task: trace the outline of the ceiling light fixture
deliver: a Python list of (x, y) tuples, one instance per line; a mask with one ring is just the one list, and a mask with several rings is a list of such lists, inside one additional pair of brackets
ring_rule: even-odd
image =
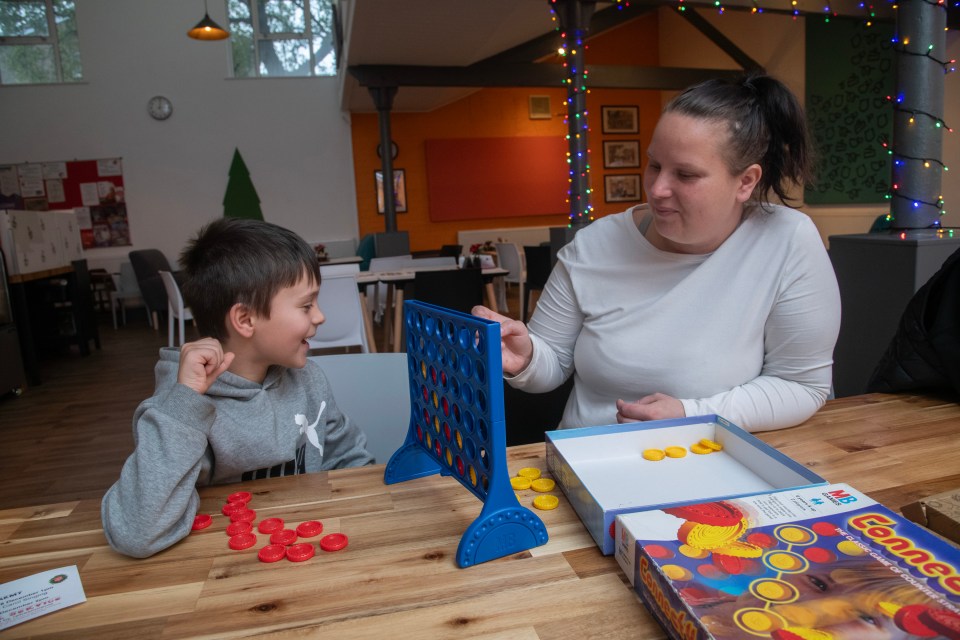
[(207, 5), (206, 0), (204, 0), (205, 14), (203, 19), (186, 33), (191, 38), (199, 40), (222, 40), (228, 38), (230, 34), (211, 19), (208, 14)]

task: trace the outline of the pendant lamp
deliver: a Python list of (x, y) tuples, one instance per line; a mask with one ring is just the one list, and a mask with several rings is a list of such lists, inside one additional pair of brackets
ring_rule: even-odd
[(220, 40), (228, 38), (230, 34), (211, 19), (208, 14), (207, 5), (206, 0), (204, 0), (205, 10), (204, 18), (193, 27), (187, 34), (191, 38), (201, 40)]

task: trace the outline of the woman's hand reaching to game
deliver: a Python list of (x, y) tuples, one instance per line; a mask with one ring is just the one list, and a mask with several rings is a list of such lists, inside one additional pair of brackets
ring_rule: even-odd
[(181, 348), (178, 376), (178, 382), (194, 390), (200, 394), (204, 394), (216, 379), (229, 368), (234, 359), (235, 354), (231, 352), (224, 353), (221, 343), (216, 339), (207, 337), (194, 342), (185, 343)]
[(485, 319), (499, 322), (501, 326), (501, 339), (502, 365), (504, 373), (511, 375), (515, 375), (523, 371), (530, 364), (533, 354), (533, 344), (524, 323), (494, 312), (485, 306), (475, 306), (471, 311), (473, 315)]
[(620, 423), (677, 418), (681, 418), (686, 416), (682, 403), (677, 399), (662, 393), (656, 393), (644, 397), (634, 402), (627, 402), (618, 398), (616, 403), (617, 409), (617, 422)]

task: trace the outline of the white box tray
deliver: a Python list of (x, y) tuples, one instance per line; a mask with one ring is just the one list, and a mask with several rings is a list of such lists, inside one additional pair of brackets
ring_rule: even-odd
[[(616, 515), (681, 504), (696, 503), (824, 484), (824, 479), (720, 416), (710, 415), (677, 419), (552, 431), (546, 433), (546, 455), (548, 468), (605, 556), (614, 552), (613, 528)], [(707, 455), (688, 454), (682, 458), (667, 458), (656, 463), (642, 458), (643, 449), (673, 446), (688, 447), (705, 437), (723, 445), (722, 451)]]

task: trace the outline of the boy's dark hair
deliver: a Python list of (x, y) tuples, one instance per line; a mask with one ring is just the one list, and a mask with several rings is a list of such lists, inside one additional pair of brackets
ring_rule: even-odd
[(223, 341), (228, 338), (226, 318), (228, 312), (237, 302), (246, 305), (259, 315), (268, 318), (272, 299), (280, 289), (295, 285), (305, 275), (314, 283), (320, 283), (319, 266), (314, 250), (299, 236), (288, 229), (263, 221), (224, 217), (206, 225), (187, 244), (178, 261), (186, 276), (183, 286), (184, 301), (190, 307), (200, 334)]

